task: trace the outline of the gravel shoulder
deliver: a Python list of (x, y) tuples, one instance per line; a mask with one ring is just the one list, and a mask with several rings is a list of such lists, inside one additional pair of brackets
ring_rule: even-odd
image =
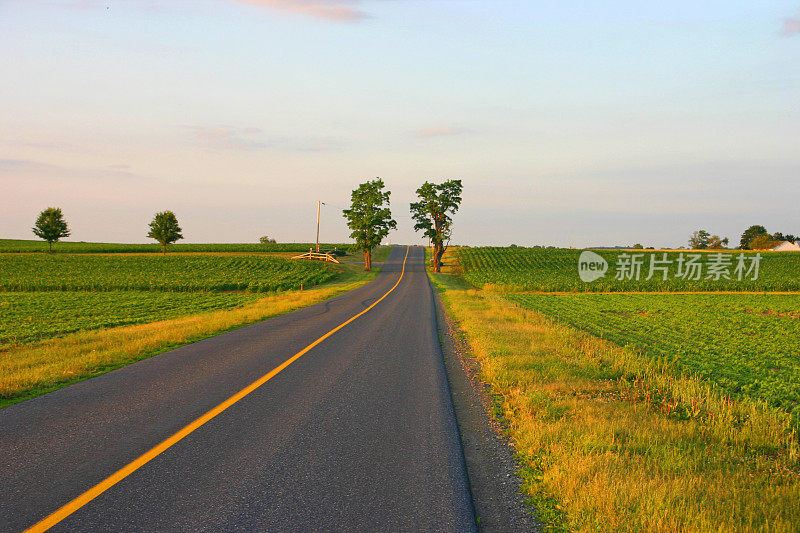
[(526, 502), (521, 490), (521, 481), (517, 475), (517, 465), (514, 447), (505, 434), (502, 425), (491, 414), (492, 403), (488, 386), (480, 378), (480, 365), (472, 355), (467, 342), (454, 320), (446, 314), (439, 292), (433, 287), (438, 329), (454, 408), (460, 432), (472, 497), (478, 523), (479, 530), (485, 532), (520, 532), (541, 531), (541, 525), (533, 515), (534, 510)]

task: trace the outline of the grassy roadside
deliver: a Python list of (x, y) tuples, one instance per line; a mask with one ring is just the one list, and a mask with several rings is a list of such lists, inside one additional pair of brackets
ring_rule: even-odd
[[(371, 256), (373, 265), (381, 262), (386, 261), (393, 247), (390, 245), (380, 245), (373, 248)], [(364, 264), (363, 252), (348, 247), (347, 250), (348, 255), (337, 259), (342, 263), (349, 264)]]
[(0, 349), (0, 408), (120, 367), (153, 355), (233, 329), (293, 311), (349, 291), (374, 279), (380, 269), (368, 273), (355, 266), (350, 266), (336, 281), (307, 290), (275, 293), (233, 309), (220, 310), (173, 319), (108, 329), (79, 332), (39, 342)]
[[(456, 272), (430, 275), (440, 292), (448, 312), (460, 324), (496, 399), (496, 416), (504, 419), (519, 452), (524, 489), (551, 530), (609, 531), (795, 531), (800, 519), (800, 470), (796, 437), (789, 428), (790, 418), (786, 413), (752, 400), (730, 401), (699, 380), (683, 377), (629, 350), (516, 306), (495, 292), (473, 290)], [(693, 416), (675, 416), (679, 411)]]

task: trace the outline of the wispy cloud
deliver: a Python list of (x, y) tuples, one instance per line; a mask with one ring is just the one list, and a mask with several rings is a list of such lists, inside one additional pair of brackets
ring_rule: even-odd
[(184, 125), (185, 130), (189, 132), (189, 142), (206, 150), (221, 151), (248, 151), (268, 149), (290, 152), (327, 152), (343, 149), (343, 143), (337, 139), (313, 136), (303, 137), (292, 137), (269, 135), (259, 128), (255, 127), (209, 126)]
[(240, 2), (257, 5), (289, 12), (337, 22), (358, 22), (370, 18), (368, 14), (357, 7), (361, 0), (237, 0)]
[(229, 126), (217, 126), (213, 127), (197, 126), (184, 126), (190, 131), (192, 140), (207, 149), (218, 150), (254, 150), (261, 149), (267, 146), (263, 141), (259, 140), (260, 129), (251, 127), (241, 128), (237, 128)]
[(64, 182), (88, 181), (119, 182), (150, 180), (151, 178), (133, 172), (128, 164), (111, 164), (98, 167), (94, 166), (77, 167), (71, 166), (65, 166), (27, 159), (0, 159), (0, 178), (11, 178), (23, 180), (33, 179), (38, 180), (46, 179)]
[(435, 126), (422, 129), (416, 132), (416, 136), (423, 138), (427, 138), (443, 136), (452, 136), (464, 134), (468, 131), (463, 127), (445, 126)]

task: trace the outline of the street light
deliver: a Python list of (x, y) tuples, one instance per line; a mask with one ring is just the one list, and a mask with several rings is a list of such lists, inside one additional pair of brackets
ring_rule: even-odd
[(324, 202), (318, 201), (317, 216), (317, 221), (316, 244), (316, 252), (318, 253), (320, 252), (319, 239), (320, 217), (320, 215), (321, 205), (325, 205), (325, 203)]

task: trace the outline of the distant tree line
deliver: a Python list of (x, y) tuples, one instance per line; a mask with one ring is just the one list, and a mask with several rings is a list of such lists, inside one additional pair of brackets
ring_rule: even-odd
[(689, 246), (693, 249), (721, 249), (727, 247), (729, 243), (729, 239), (727, 237), (721, 238), (717, 235), (711, 235), (707, 230), (700, 229), (700, 230), (693, 232), (689, 240)]
[[(443, 257), (452, 236), (452, 217), (460, 207), (463, 187), (460, 179), (450, 179), (440, 183), (426, 182), (416, 190), (418, 201), (410, 203), (412, 218), (415, 222), (414, 229), (429, 238), (432, 250), (431, 265), (435, 273), (440, 271)], [(385, 184), (380, 177), (360, 185), (352, 191), (350, 208), (342, 211), (355, 243), (354, 247), (364, 253), (365, 270), (370, 270), (372, 263), (371, 251), (397, 226), (389, 208), (391, 191), (385, 190)], [(60, 207), (48, 207), (40, 213), (31, 231), (49, 244), (49, 252), (53, 252), (53, 244), (66, 237), (70, 236), (71, 232)], [(162, 253), (166, 254), (168, 245), (183, 239), (182, 230), (173, 211), (157, 212), (149, 225), (147, 236), (154, 239), (161, 245)], [(800, 239), (796, 234), (777, 232), (770, 234), (763, 225), (752, 225), (742, 233), (738, 249), (768, 250), (783, 241), (796, 242)], [(709, 233), (704, 228), (691, 233), (688, 243), (691, 249), (723, 249), (728, 247), (730, 239)], [(266, 235), (258, 240), (263, 244), (276, 244), (277, 240)], [(634, 248), (644, 249), (644, 245), (636, 244)]]
[[(763, 250), (772, 248), (784, 241), (795, 242), (800, 240), (800, 237), (790, 233), (777, 232), (770, 234), (763, 225), (752, 225), (744, 231), (740, 239), (739, 249)], [(727, 248), (729, 242), (729, 238), (721, 238), (716, 235), (712, 235), (705, 230), (701, 229), (693, 232), (689, 239), (689, 246), (693, 249), (718, 249)]]
[[(32, 230), (36, 236), (49, 243), (49, 252), (53, 252), (53, 244), (66, 237), (70, 236), (71, 232), (60, 208), (50, 207), (42, 211), (38, 217)], [(156, 240), (162, 247), (162, 253), (166, 254), (167, 246), (183, 238), (181, 228), (174, 213), (170, 210), (156, 213), (153, 219), (149, 224), (149, 231), (147, 236)]]
[[(49, 252), (53, 252), (53, 244), (71, 235), (68, 225), (60, 208), (56, 207), (48, 207), (40, 213), (32, 229), (34, 234), (48, 243), (49, 247)], [(149, 230), (146, 237), (154, 239), (161, 245), (162, 253), (166, 254), (168, 245), (183, 239), (182, 230), (174, 213), (168, 210), (155, 214), (153, 219), (149, 224)], [(261, 244), (277, 244), (277, 239), (267, 236), (262, 236), (259, 240)]]
[[(452, 216), (458, 211), (461, 201), (462, 183), (460, 179), (451, 179), (438, 183), (426, 182), (415, 191), (419, 200), (410, 204), (412, 217), (415, 222), (414, 228), (430, 239), (432, 249), (432, 267), (436, 272), (440, 272), (443, 256), (448, 246), (452, 233)], [(391, 214), (389, 205), (391, 192), (386, 189), (382, 178), (376, 178), (360, 185), (352, 191), (350, 208), (342, 211), (348, 226), (352, 231), (350, 235), (355, 241), (354, 247), (363, 252), (365, 269), (372, 270), (372, 251), (397, 225)], [(39, 216), (33, 229), (34, 234), (48, 242), (50, 253), (54, 243), (71, 234), (60, 208), (51, 207), (44, 210)], [(149, 225), (148, 237), (156, 240), (161, 246), (162, 253), (166, 254), (169, 245), (183, 238), (182, 230), (173, 211), (157, 212)], [(266, 235), (258, 240), (263, 244), (275, 244), (277, 240)]]

